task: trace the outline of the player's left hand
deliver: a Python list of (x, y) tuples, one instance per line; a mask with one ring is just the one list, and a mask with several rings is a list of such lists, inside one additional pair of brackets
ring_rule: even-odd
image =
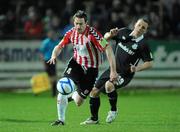
[(132, 73), (135, 72), (136, 72), (136, 66), (132, 65), (131, 65), (130, 69)]

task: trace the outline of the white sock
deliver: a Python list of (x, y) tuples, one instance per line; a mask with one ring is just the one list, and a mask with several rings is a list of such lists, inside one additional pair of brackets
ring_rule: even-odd
[(58, 119), (64, 122), (65, 120), (65, 115), (66, 109), (68, 105), (68, 100), (67, 95), (63, 95), (59, 93), (57, 97), (57, 105)]

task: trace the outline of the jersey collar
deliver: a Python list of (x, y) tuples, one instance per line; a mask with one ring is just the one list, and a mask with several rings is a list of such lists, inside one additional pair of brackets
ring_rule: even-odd
[(144, 38), (144, 35), (139, 36), (138, 38), (134, 39), (136, 38), (131, 39), (136, 42), (136, 43), (140, 41)]

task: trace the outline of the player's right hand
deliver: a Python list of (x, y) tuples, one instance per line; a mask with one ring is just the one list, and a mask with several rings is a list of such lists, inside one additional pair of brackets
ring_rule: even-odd
[(56, 62), (56, 57), (51, 57), (49, 61), (46, 62), (50, 64), (55, 64)]
[(120, 29), (119, 30), (116, 26), (116, 28), (111, 29), (109, 32), (105, 33), (104, 38), (107, 40), (109, 40), (113, 37), (117, 35)]
[(118, 74), (116, 71), (114, 72), (110, 72), (110, 81), (112, 81), (112, 82), (117, 80), (119, 75)]

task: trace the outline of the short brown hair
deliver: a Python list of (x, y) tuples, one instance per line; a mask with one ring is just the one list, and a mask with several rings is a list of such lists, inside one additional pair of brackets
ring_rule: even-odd
[(85, 22), (87, 22), (87, 15), (85, 11), (79, 10), (74, 14), (73, 19), (75, 19), (75, 17), (80, 18), (84, 18)]

